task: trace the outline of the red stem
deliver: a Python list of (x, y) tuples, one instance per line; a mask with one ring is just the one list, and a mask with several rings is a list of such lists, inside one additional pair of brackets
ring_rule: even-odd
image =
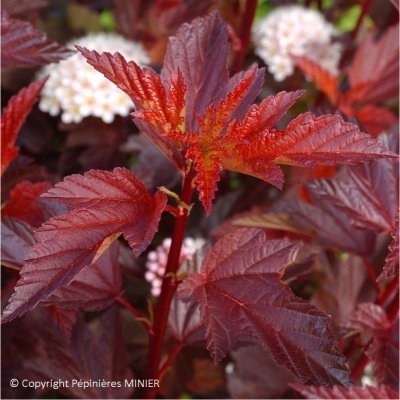
[[(159, 379), (160, 375), (160, 364), (162, 353), (164, 339), (171, 302), (178, 283), (174, 276), (176, 275), (179, 265), (179, 261), (188, 213), (188, 209), (183, 209), (177, 217), (166, 268), (159, 299), (156, 307), (153, 327), (154, 335), (150, 336), (149, 347), (148, 360), (147, 379)], [(183, 184), (181, 201), (189, 206), (194, 189), (192, 182), (196, 172), (192, 167), (186, 174)], [(148, 387), (145, 392), (145, 398), (150, 399), (155, 397), (157, 393), (157, 388)]]
[(381, 296), (380, 294), (381, 290), (377, 282), (376, 283), (377, 277), (372, 266), (369, 261), (365, 257), (363, 260), (369, 276), (372, 283), (374, 287), (378, 297), (378, 300)]
[(242, 22), (241, 31), (239, 36), (241, 41), (241, 46), (240, 50), (236, 52), (231, 68), (231, 75), (232, 75), (238, 72), (242, 69), (250, 38), (251, 29), (257, 6), (257, 0), (247, 0), (246, 7)]
[(186, 343), (179, 343), (179, 345), (174, 348), (174, 349), (171, 353), (168, 358), (162, 366), (159, 375), (161, 380), (165, 374), (172, 363), (183, 347), (185, 347)]
[(128, 309), (142, 324), (149, 333), (151, 336), (153, 333), (152, 328), (150, 323), (143, 315), (143, 314), (134, 307), (127, 301), (124, 299), (120, 297), (116, 298), (116, 300), (122, 305)]
[(355, 381), (361, 376), (366, 366), (370, 361), (368, 357), (363, 353), (353, 368), (351, 372), (351, 378)]
[(389, 320), (392, 321), (397, 317), (399, 309), (399, 293), (397, 290), (397, 293), (395, 297), (389, 306), (387, 310), (387, 315)]
[(399, 285), (398, 279), (393, 279), (391, 283), (386, 287), (386, 289), (380, 298), (379, 300), (378, 298), (377, 304), (383, 306), (388, 299), (398, 287)]
[(362, 22), (372, 3), (372, 0), (365, 0), (359, 17), (357, 21), (356, 27), (354, 29), (351, 34), (351, 39), (353, 40), (355, 39), (357, 35)]

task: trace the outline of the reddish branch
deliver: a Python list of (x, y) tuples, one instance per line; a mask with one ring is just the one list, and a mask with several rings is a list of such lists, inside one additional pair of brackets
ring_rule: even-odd
[[(182, 209), (182, 212), (177, 216), (176, 221), (175, 228), (173, 233), (171, 246), (161, 290), (160, 296), (156, 307), (153, 328), (154, 335), (150, 335), (149, 346), (148, 360), (147, 379), (159, 379), (160, 375), (160, 364), (165, 334), (171, 302), (178, 283), (175, 277), (179, 266), (179, 261), (188, 213), (188, 209)], [(183, 184), (181, 201), (186, 204), (190, 204), (194, 188), (192, 182), (196, 172), (192, 167), (185, 176)], [(157, 388), (148, 387), (145, 393), (145, 398), (149, 399), (155, 397), (157, 392)]]
[(242, 22), (240, 35), (239, 35), (241, 42), (241, 47), (239, 51), (237, 51), (233, 60), (231, 68), (231, 73), (232, 75), (240, 71), (243, 67), (244, 60), (247, 50), (250, 38), (251, 29), (253, 22), (254, 17), (257, 6), (257, 0), (247, 0), (246, 7)]
[(134, 307), (127, 301), (124, 299), (120, 297), (116, 298), (116, 300), (130, 311), (142, 324), (149, 333), (151, 336), (153, 333), (152, 328), (150, 322)]

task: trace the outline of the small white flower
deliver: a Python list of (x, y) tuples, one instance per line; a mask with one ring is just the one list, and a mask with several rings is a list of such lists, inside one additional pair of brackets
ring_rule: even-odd
[(338, 74), (338, 65), (341, 55), (341, 45), (337, 43), (330, 43), (336, 32), (332, 24), (328, 23), (320, 12), (297, 5), (288, 7), (278, 7), (264, 18), (254, 25), (252, 33), (253, 39), (256, 46), (255, 53), (268, 65), (268, 69), (278, 82), (293, 74), (294, 68), (294, 63), (291, 56), (304, 56), (312, 60), (334, 74)]
[[(131, 98), (87, 63), (85, 58), (78, 52), (71, 57), (56, 64), (51, 64), (43, 68), (40, 73), (41, 76), (50, 75), (42, 91), (39, 106), (41, 110), (54, 116), (62, 112), (61, 118), (64, 123), (79, 122), (84, 118), (91, 115), (101, 118), (104, 122), (111, 123), (116, 115), (127, 116), (134, 106)], [(145, 52), (144, 48), (139, 44), (128, 40), (116, 34), (103, 33), (89, 35), (70, 42), (67, 46), (73, 49), (75, 44), (101, 53), (105, 51), (112, 53), (119, 51), (128, 61), (132, 60), (142, 66), (147, 65), (150, 61)]]

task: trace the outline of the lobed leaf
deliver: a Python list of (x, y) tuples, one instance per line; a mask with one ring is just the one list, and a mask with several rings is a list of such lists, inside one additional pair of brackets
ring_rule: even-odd
[(144, 185), (140, 182), (125, 168), (117, 168), (112, 172), (91, 170), (84, 175), (73, 175), (66, 178), (42, 197), (55, 200), (75, 208), (67, 214), (52, 218), (36, 231), (37, 245), (31, 248), (26, 257), (27, 262), (21, 271), (21, 277), (7, 307), (3, 313), (2, 321), (7, 322), (33, 308), (40, 301), (49, 297), (56, 289), (68, 285), (83, 268), (94, 263), (110, 244), (122, 233), (136, 256), (146, 249), (155, 234), (162, 210), (166, 202), (166, 195), (159, 190), (153, 197), (148, 193)]
[(340, 386), (335, 386), (332, 388), (321, 386), (309, 386), (298, 384), (291, 384), (290, 386), (292, 387), (307, 399), (398, 399), (398, 393), (386, 386), (375, 387), (371, 386), (365, 386), (364, 388), (356, 387), (345, 388)]
[(25, 121), (25, 119), (36, 102), (39, 94), (41, 91), (47, 79), (45, 78), (32, 83), (27, 87), (22, 89), (10, 99), (2, 114), (1, 121), (1, 176), (3, 174), (12, 160), (14, 159), (18, 152), (18, 147), (14, 147), (17, 137), (17, 135)]
[(358, 47), (351, 65), (346, 72), (350, 83), (351, 89), (348, 95), (351, 100), (363, 103), (384, 101), (398, 94), (399, 90), (399, 24), (389, 28), (382, 37), (375, 41), (371, 35), (367, 35)]
[(399, 387), (399, 322), (398, 318), (393, 321), (390, 321), (384, 309), (376, 304), (370, 303), (361, 303), (357, 308), (344, 326), (350, 328), (365, 331), (368, 335), (372, 336), (372, 341), (366, 350), (366, 354), (373, 364), (373, 374), (376, 378), (379, 385), (385, 385), (397, 391)]
[(217, 103), (226, 96), (229, 78), (227, 64), (229, 50), (228, 33), (225, 23), (218, 13), (214, 12), (204, 18), (197, 18), (189, 24), (183, 24), (177, 32), (175, 36), (170, 38), (161, 73), (162, 82), (166, 82), (177, 69), (181, 70), (187, 88), (186, 107), (186, 118), (185, 125), (188, 132), (197, 130), (198, 126), (196, 115), (203, 115), (210, 104)]
[(172, 163), (179, 169), (184, 169), (184, 163), (181, 154), (167, 141), (162, 139), (158, 134), (184, 128), (185, 96), (186, 88), (179, 69), (171, 76), (165, 88), (160, 77), (150, 68), (142, 69), (133, 61), (127, 62), (123, 56), (118, 52), (113, 55), (106, 52), (100, 54), (95, 51), (90, 51), (77, 45), (76, 47), (93, 67), (130, 96), (135, 103), (141, 109), (132, 114), (139, 120), (138, 128), (144, 131), (149, 137), (169, 158)]
[(50, 184), (46, 182), (34, 183), (27, 181), (23, 181), (16, 185), (10, 195), (10, 201), (5, 204), (2, 210), (2, 215), (12, 217), (26, 222), (34, 227), (39, 227), (45, 220), (43, 211), (37, 200), (41, 194), (51, 188)]
[(318, 164), (331, 165), (338, 163), (353, 164), (357, 162), (368, 162), (376, 159), (385, 158), (389, 158), (398, 159), (398, 155), (388, 150), (377, 141), (373, 139), (368, 135), (360, 131), (358, 127), (350, 123), (344, 122), (340, 116), (334, 115), (327, 115), (319, 117), (315, 117), (312, 113), (308, 112), (300, 115), (288, 125), (287, 130), (278, 134), (278, 138), (273, 145), (273, 150), (276, 155), (274, 162), (276, 163), (300, 165), (309, 167), (313, 167)]
[(378, 276), (377, 281), (379, 282), (386, 279), (393, 277), (399, 274), (399, 213), (398, 211), (395, 219), (396, 223), (395, 222), (394, 228), (391, 234), (393, 238), (389, 246), (390, 252), (385, 261), (385, 264), (382, 273)]
[(1, 264), (14, 269), (21, 269), (24, 264), (24, 259), (29, 250), (36, 242), (33, 231), (33, 227), (24, 222), (13, 218), (1, 216)]
[(287, 367), (303, 382), (311, 381), (321, 385), (341, 384), (345, 386), (352, 385), (348, 370), (343, 364), (344, 358), (335, 347), (337, 341), (327, 327), (330, 318), (303, 299), (296, 297), (280, 279), (286, 266), (294, 260), (297, 248), (287, 240), (273, 240), (267, 241), (264, 232), (254, 229), (240, 229), (234, 233), (224, 236), (206, 255), (199, 273), (191, 274), (178, 288), (178, 297), (183, 301), (196, 300), (200, 303), (200, 311), (205, 324), (208, 349), (215, 363), (219, 361), (232, 349), (239, 338), (249, 336), (259, 341), (276, 362)]
[(57, 62), (70, 56), (75, 52), (47, 38), (46, 34), (40, 30), (34, 29), (33, 25), (29, 22), (16, 19), (10, 19), (6, 11), (2, 11), (1, 16), (1, 67), (11, 66), (30, 67)]
[(336, 105), (341, 95), (338, 89), (339, 88), (339, 84), (337, 76), (328, 71), (321, 67), (321, 65), (305, 57), (298, 57), (292, 56), (297, 65), (303, 73), (305, 75), (310, 78), (327, 97), (332, 105)]

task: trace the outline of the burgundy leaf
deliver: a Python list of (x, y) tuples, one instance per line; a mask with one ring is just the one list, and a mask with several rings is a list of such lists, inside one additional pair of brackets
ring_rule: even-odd
[(361, 103), (378, 102), (385, 100), (397, 95), (399, 91), (399, 26), (398, 24), (389, 28), (382, 37), (375, 41), (370, 35), (366, 36), (358, 48), (351, 65), (347, 71), (347, 73), (351, 88), (351, 93), (347, 93), (351, 99)]
[(17, 19), (10, 19), (6, 11), (2, 11), (1, 16), (1, 67), (14, 66), (31, 67), (40, 65), (44, 65), (57, 62), (70, 56), (75, 52), (47, 38), (45, 33), (34, 28), (30, 22), (24, 21)]
[(42, 208), (40, 206), (37, 200), (41, 194), (51, 188), (50, 184), (46, 182), (38, 183), (32, 183), (28, 181), (23, 181), (16, 186), (11, 193), (9, 202), (5, 204), (2, 210), (2, 215), (12, 217), (26, 222), (37, 229), (45, 220)]
[(328, 202), (322, 202), (318, 200), (317, 194), (312, 191), (312, 196), (315, 196), (315, 205), (298, 200), (286, 200), (282, 201), (272, 208), (270, 211), (279, 213), (284, 212), (289, 214), (296, 225), (304, 228), (313, 232), (316, 237), (316, 241), (322, 245), (360, 254), (370, 254), (374, 248), (375, 237), (371, 232), (356, 229), (352, 224), (348, 216)]
[[(133, 378), (132, 372), (127, 367), (128, 363), (125, 338), (123, 332), (123, 321), (116, 308), (111, 308), (101, 316), (95, 336), (91, 331), (80, 315), (72, 331), (71, 341), (67, 342), (61, 333), (51, 322), (48, 318), (42, 318), (42, 326), (38, 326), (38, 323), (28, 325), (35, 329), (34, 336), (43, 343), (47, 356), (32, 358), (24, 363), (25, 369), (34, 380), (48, 381), (52, 379), (56, 381), (61, 380), (70, 382), (68, 387), (59, 387), (59, 392), (68, 398), (117, 399), (131, 398), (133, 388), (124, 385), (125, 379), (129, 380)], [(121, 387), (103, 386), (102, 385), (86, 387), (71, 384), (73, 379), (96, 382), (121, 382)]]
[[(389, 232), (393, 229), (395, 216), (399, 199), (398, 191), (399, 185), (399, 180), (398, 165), (392, 160), (380, 160), (365, 164), (359, 164), (347, 169), (347, 178), (343, 179), (337, 178), (329, 180), (314, 180), (306, 185), (310, 190), (317, 195), (318, 201), (331, 203), (349, 216), (356, 227), (377, 231), (377, 232), (384, 231)], [(397, 147), (396, 143), (390, 144), (391, 137), (386, 134), (382, 134), (378, 139), (386, 144), (387, 147), (395, 151)]]
[(295, 246), (287, 240), (266, 240), (264, 232), (254, 229), (240, 229), (234, 233), (224, 236), (207, 254), (202, 265), (201, 273), (191, 274), (178, 288), (178, 297), (186, 301), (196, 299), (200, 305), (200, 311), (205, 324), (208, 349), (215, 363), (220, 361), (235, 344), (240, 337), (250, 336), (258, 340), (278, 364), (286, 366), (303, 382), (311, 381), (321, 385), (341, 384), (345, 386), (352, 385), (348, 370), (343, 364), (344, 358), (335, 347), (337, 342), (327, 327), (330, 318), (303, 299), (296, 297), (280, 279), (286, 266), (294, 260), (297, 250)]
[(235, 364), (233, 372), (227, 374), (227, 388), (231, 398), (252, 399), (275, 399), (290, 398), (290, 388), (288, 388), (288, 383), (297, 381), (296, 377), (284, 367), (277, 366), (275, 362), (257, 342), (254, 345), (243, 347), (230, 352)]
[(67, 287), (60, 288), (56, 291), (47, 299), (41, 302), (40, 305), (45, 306), (51, 305), (60, 308), (72, 309), (73, 308), (89, 311), (98, 311), (107, 308), (114, 302), (115, 298), (121, 295), (122, 278), (118, 262), (119, 250), (119, 242), (114, 242), (99, 258), (96, 262), (89, 267), (84, 268)]
[(360, 131), (358, 127), (350, 123), (344, 122), (340, 116), (336, 115), (326, 115), (319, 117), (315, 117), (312, 113), (308, 112), (300, 115), (289, 124), (286, 131), (277, 131), (271, 147), (271, 151), (276, 154), (275, 163), (301, 165), (309, 167), (313, 167), (317, 164), (334, 165), (338, 163), (353, 164), (357, 162), (366, 162), (381, 158), (389, 158), (398, 159), (398, 155), (388, 150), (375, 140), (368, 135)]
[(26, 257), (27, 262), (21, 271), (21, 277), (8, 306), (3, 314), (3, 322), (7, 322), (31, 309), (41, 300), (45, 299), (60, 287), (67, 286), (84, 267), (92, 264), (122, 232), (136, 256), (146, 249), (156, 232), (161, 213), (166, 202), (166, 195), (159, 190), (153, 197), (149, 194), (143, 184), (136, 179), (127, 169), (117, 168), (112, 172), (102, 171), (89, 171), (84, 176), (76, 175), (70, 176), (41, 197), (55, 200), (75, 208), (67, 214), (52, 218), (36, 231), (36, 237), (39, 243), (30, 250)]
[(369, 282), (363, 258), (350, 254), (345, 257), (341, 257), (337, 255), (321, 252), (318, 258), (317, 264), (321, 267), (319, 283), (319, 287), (314, 291), (310, 301), (317, 307), (327, 314), (332, 315), (331, 328), (334, 332), (341, 336), (341, 326), (348, 318), (354, 310), (362, 297), (365, 293), (366, 282)]
[(60, 308), (54, 305), (50, 305), (43, 308), (44, 310), (53, 320), (60, 328), (69, 342), (70, 338), (71, 340), (72, 330), (76, 322), (77, 317), (78, 313), (78, 309), (74, 308)]
[(399, 322), (398, 318), (391, 322), (388, 317), (384, 309), (379, 306), (372, 303), (361, 303), (344, 326), (350, 328), (365, 331), (368, 335), (372, 337), (372, 341), (369, 345), (366, 351), (366, 355), (370, 358), (373, 364), (373, 374), (376, 378), (379, 385), (386, 385), (393, 389), (398, 390), (399, 386)]
[(378, 276), (377, 281), (379, 282), (386, 279), (393, 277), (399, 274), (399, 214), (398, 212), (395, 219), (396, 223), (392, 232), (393, 239), (390, 244), (389, 247), (390, 252), (388, 256), (385, 261), (386, 261), (385, 265), (381, 274)]
[(10, 163), (15, 157), (18, 152), (18, 147), (14, 146), (17, 136), (17, 135), (25, 121), (25, 119), (31, 110), (37, 99), (47, 79), (45, 78), (32, 83), (27, 87), (20, 90), (17, 95), (13, 96), (9, 101), (3, 112), (1, 120), (1, 175), (2, 175)]
[(333, 388), (329, 388), (322, 386), (309, 386), (298, 384), (291, 384), (292, 387), (308, 399), (398, 399), (398, 393), (388, 387), (384, 386), (377, 387), (367, 386), (363, 388), (357, 387), (346, 388), (339, 386), (334, 386)]
[(205, 343), (205, 330), (203, 321), (201, 318), (198, 304), (196, 302), (184, 303), (178, 300), (176, 296), (173, 297), (168, 321), (169, 329), (174, 338), (181, 342), (196, 343)]
[(2, 217), (1, 222), (1, 264), (16, 269), (21, 269), (24, 264), (24, 259), (29, 250), (36, 242), (32, 227), (26, 223), (22, 221), (7, 217)]
[(3, 10), (7, 11), (10, 16), (15, 16), (23, 14), (26, 14), (37, 11), (48, 6), (47, 0), (20, 0), (17, 2), (13, 0), (3, 0), (1, 5)]
[(209, 105), (213, 103), (217, 104), (226, 96), (229, 79), (228, 75), (227, 62), (229, 50), (227, 26), (218, 13), (214, 12), (207, 17), (196, 19), (189, 24), (183, 24), (174, 37), (170, 37), (161, 75), (162, 82), (167, 82), (178, 68), (181, 72), (187, 87), (186, 108), (186, 130), (189, 132), (197, 129), (198, 125), (196, 114), (203, 115)]

